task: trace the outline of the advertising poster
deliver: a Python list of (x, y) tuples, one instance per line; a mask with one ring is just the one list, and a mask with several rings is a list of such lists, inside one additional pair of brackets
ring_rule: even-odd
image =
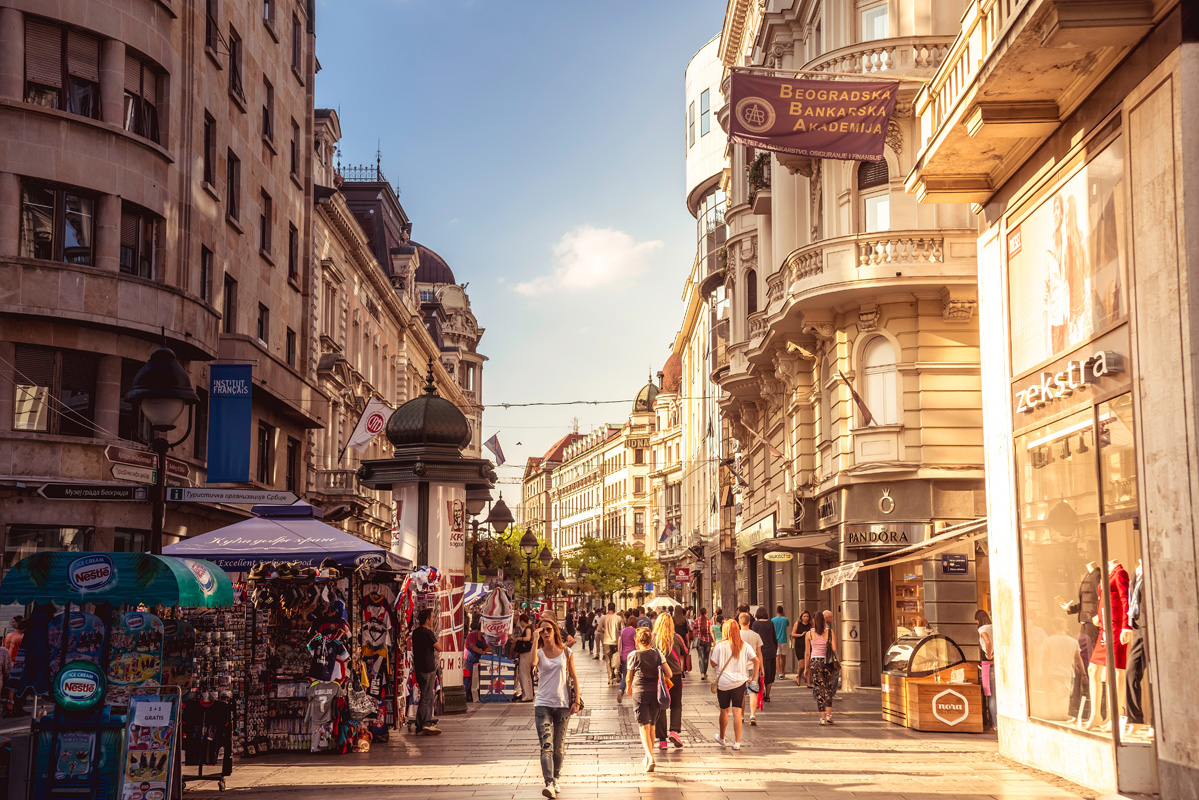
[(1040, 199), (1032, 211), (1017, 222), (1009, 223), (1005, 246), (1008, 268), (1013, 376), (1021, 374), (1042, 363), (1073, 350), (1111, 324), (1126, 317), (1122, 178), (1124, 169), (1122, 143), (1118, 138), (1057, 188)]
[(107, 704), (118, 707), (125, 707), (128, 703), (132, 688), (141, 686), (161, 684), (162, 659), (164, 634), (162, 621), (156, 616), (145, 612), (131, 612), (122, 615), (113, 622), (109, 643), (108, 688), (105, 700)]
[(182, 620), (165, 620), (163, 627), (162, 685), (178, 686), (185, 697), (189, 694), (192, 685), (193, 653), (195, 645), (195, 633), (193, 624)]
[[(104, 641), (104, 625), (102, 620), (94, 614), (73, 611), (70, 619), (65, 662), (86, 661), (99, 665)], [(60, 664), (64, 662), (61, 649), (65, 614), (60, 613), (52, 618), (48, 626), (49, 662), (52, 675), (56, 673)]]
[(179, 711), (179, 694), (137, 695), (130, 699), (126, 725), (126, 744), (121, 777), (121, 800), (167, 800), (173, 764), (174, 745), (178, 727)]
[(55, 776), (57, 780), (83, 779), (88, 777), (92, 763), (92, 755), (96, 736), (95, 732), (77, 731), (63, 731), (58, 737), (58, 754), (55, 764)]
[(208, 484), (217, 483), (244, 482), (249, 480), (250, 459), (253, 364), (212, 364), (210, 368), (210, 379), (207, 470), (206, 480)]
[(463, 664), (465, 610), (463, 605), (465, 593), (465, 548), (466, 530), (465, 493), (462, 485), (431, 483), (430, 487), (429, 508), (429, 565), (437, 568), (441, 576), (438, 592), (440, 642), (442, 649), (439, 659), (443, 685), (454, 685), (461, 680)]

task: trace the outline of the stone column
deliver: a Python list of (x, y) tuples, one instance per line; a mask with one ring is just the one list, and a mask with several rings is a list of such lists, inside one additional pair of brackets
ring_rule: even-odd
[(20, 179), (16, 174), (8, 172), (0, 172), (0, 257), (14, 257), (18, 255), (20, 243), (20, 214), (21, 192)]
[(122, 359), (117, 355), (103, 355), (98, 358), (97, 365), (96, 392), (97, 390), (95, 419), (97, 427), (117, 434), (120, 414)]
[(14, 392), (12, 388), (14, 384), (14, 371), (11, 365), (15, 363), (15, 343), (7, 341), (0, 341), (0, 387), (5, 387), (0, 389), (0, 433), (11, 431), (13, 422), (13, 414)]
[(773, 274), (780, 266), (782, 261), (798, 246), (801, 239), (798, 235), (796, 211), (799, 179), (780, 164), (773, 157), (771, 161), (772, 179), (771, 199), (772, 203), (772, 236), (771, 249), (773, 257), (766, 273)]
[(24, 28), (23, 13), (15, 8), (0, 8), (0, 97), (12, 100), (22, 100), (24, 93)]
[(95, 265), (101, 269), (118, 271), (120, 266), (120, 246), (121, 200), (117, 195), (105, 194), (99, 196), (96, 209), (96, 254)]
[(125, 46), (123, 42), (113, 39), (104, 39), (101, 44), (100, 61), (100, 84), (102, 120), (123, 127), (124, 114)]

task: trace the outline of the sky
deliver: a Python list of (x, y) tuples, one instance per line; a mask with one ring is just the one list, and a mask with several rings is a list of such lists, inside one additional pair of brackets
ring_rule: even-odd
[[(724, 0), (353, 0), (321, 0), (318, 4), (316, 106), (336, 109), (342, 126), (342, 164), (371, 164), (380, 149), (383, 170), (413, 223), (413, 240), (440, 254), (467, 289), (478, 323), (486, 329), (478, 350), (490, 358), (483, 371), (484, 439), (497, 432), (508, 463), (499, 470), (501, 481), (519, 479), (527, 456), (540, 456), (578, 421), (580, 431), (627, 419), (635, 393), (664, 365), (683, 314), (682, 291), (695, 254), (695, 222), (685, 207), (684, 74), (688, 61), (722, 27)], [(618, 404), (499, 408), (492, 405), (575, 400), (626, 400)], [(511, 505), (520, 500), (519, 487), (507, 482), (500, 487)]]

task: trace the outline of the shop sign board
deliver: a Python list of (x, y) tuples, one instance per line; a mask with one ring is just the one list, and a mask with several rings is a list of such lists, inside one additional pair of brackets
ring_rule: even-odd
[(105, 695), (105, 677), (99, 666), (89, 661), (80, 660), (67, 663), (53, 682), (52, 693), (57, 705), (67, 711), (80, 712), (91, 710)]
[(924, 541), (927, 537), (927, 523), (896, 522), (894, 523), (846, 524), (843, 529), (843, 543), (847, 549), (897, 549)]
[[(115, 464), (124, 464), (137, 467), (152, 468), (157, 465), (157, 456), (154, 452), (134, 449), (113, 445), (108, 445), (105, 450), (105, 456), (108, 461)], [(190, 466), (182, 461), (168, 457), (166, 461), (168, 475), (174, 475), (181, 478), (189, 478), (191, 474)]]
[(789, 552), (775, 551), (764, 553), (764, 558), (769, 561), (780, 562), (784, 562), (792, 560), (793, 554)]
[(830, 589), (854, 579), (863, 565), (862, 561), (855, 561), (832, 569), (823, 571), (821, 577), (821, 590), (825, 590)]
[(956, 726), (968, 718), (970, 706), (967, 698), (959, 692), (952, 689), (947, 689), (935, 695), (931, 699), (932, 714), (936, 719), (949, 726)]
[(1082, 360), (1069, 360), (1057, 371), (1049, 370), (1043, 371), (1031, 383), (1015, 391), (1016, 413), (1025, 414), (1070, 397), (1075, 391), (1084, 391), (1104, 378), (1124, 372), (1124, 358), (1121, 353), (1113, 351), (1100, 351)]
[(116, 501), (147, 501), (149, 496), (147, 487), (126, 485), (119, 486), (102, 484), (47, 483), (39, 488), (38, 493), (47, 499)]
[(743, 526), (738, 536), (740, 548), (743, 553), (751, 550), (760, 542), (776, 537), (776, 513), (772, 512), (748, 525)]
[(691, 572), (690, 568), (682, 567), (674, 569), (674, 581), (677, 583), (689, 583), (691, 580)]
[(969, 558), (967, 554), (949, 553), (940, 553), (941, 565), (941, 574), (948, 575), (967, 575), (969, 571)]

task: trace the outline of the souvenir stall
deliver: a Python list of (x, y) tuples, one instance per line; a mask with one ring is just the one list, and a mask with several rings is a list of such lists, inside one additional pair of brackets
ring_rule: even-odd
[(181, 705), (181, 690), (168, 681), (180, 681), (189, 672), (187, 646), (191, 630), (179, 620), (183, 609), (232, 607), (233, 590), (227, 575), (208, 561), (131, 553), (43, 552), (26, 557), (9, 570), (0, 584), (0, 602), (33, 606), (24, 642), (25, 670), (15, 689), (53, 698), (53, 712), (33, 721), (31, 797), (76, 796), (107, 799), (137, 795), (165, 799), (178, 797), (183, 770), (179, 755), (188, 748), (188, 732)]
[[(223, 666), (214, 689), (237, 707), (240, 721), (233, 750), (247, 755), (296, 750), (337, 754), (368, 749), (371, 741), (385, 740), (403, 716), (397, 665), (403, 650), (397, 639), (395, 601), (406, 564), (393, 554), (322, 522), (322, 510), (301, 503), (289, 506), (256, 506), (250, 519), (166, 547), (166, 553), (207, 557), (232, 575), (243, 592), (244, 637), (230, 636), (226, 629), (214, 630), (213, 655)], [(191, 621), (202, 631), (202, 614)], [(228, 645), (234, 662), (226, 661)]]

